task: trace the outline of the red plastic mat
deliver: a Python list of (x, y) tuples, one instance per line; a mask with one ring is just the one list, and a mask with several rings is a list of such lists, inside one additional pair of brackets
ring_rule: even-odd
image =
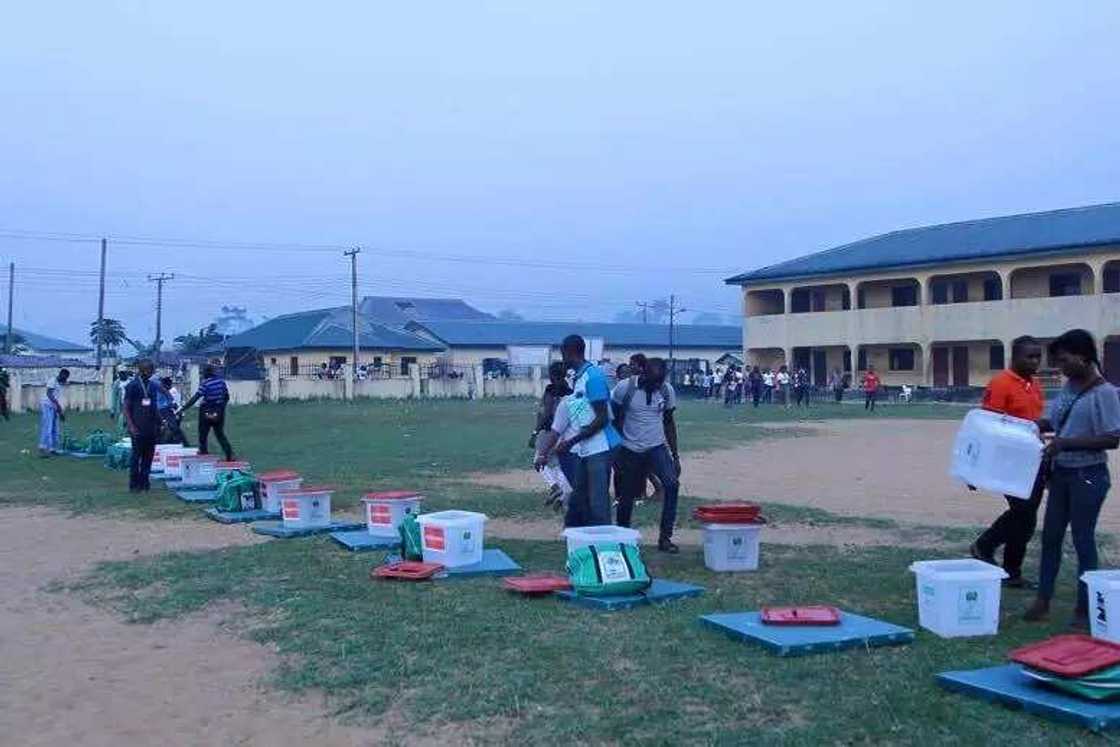
[(376, 567), (371, 570), (371, 578), (378, 579), (419, 580), (426, 580), (443, 570), (444, 566), (436, 563), (427, 563), (416, 561), (400, 561), (393, 563)]
[(693, 512), (693, 518), (706, 523), (754, 523), (759, 520), (760, 506), (752, 503), (727, 503), (725, 504), (709, 504), (698, 506)]
[(294, 480), (301, 476), (296, 472), (291, 470), (274, 470), (259, 474), (258, 479), (262, 482), (274, 482)]
[(1030, 666), (1036, 669), (1066, 677), (1081, 677), (1100, 670), (1120, 664), (1120, 645), (1083, 634), (1067, 634), (1055, 636), (1049, 639), (1013, 650), (1008, 656), (1012, 661)]
[(399, 500), (420, 497), (420, 494), (414, 491), (400, 490), (395, 491), (391, 491), (373, 492), (365, 494), (364, 498), (374, 500)]
[(826, 605), (809, 605), (807, 606), (768, 607), (762, 608), (760, 617), (763, 624), (776, 625), (827, 626), (840, 624), (841, 614), (839, 609)]
[(503, 578), (503, 585), (510, 590), (526, 595), (541, 595), (571, 589), (571, 584), (568, 577), (557, 574), (544, 573)]

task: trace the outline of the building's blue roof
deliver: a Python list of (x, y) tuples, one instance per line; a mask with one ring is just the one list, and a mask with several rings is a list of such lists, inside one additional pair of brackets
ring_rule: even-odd
[[(86, 352), (92, 350), (94, 346), (87, 344), (80, 344), (31, 332), (13, 327), (13, 335), (21, 339), (26, 346), (35, 351), (62, 352)], [(2, 344), (3, 338), (7, 331), (6, 325), (0, 325), (0, 344)]]
[(493, 316), (471, 306), (460, 299), (448, 298), (426, 298), (367, 296), (359, 302), (359, 313), (377, 323), (391, 327), (402, 328), (407, 324), (414, 321), (445, 320), (493, 320)]
[[(668, 325), (629, 323), (500, 321), (440, 321), (414, 322), (407, 328), (420, 334), (428, 334), (450, 347), (500, 347), (510, 345), (545, 345), (558, 346), (564, 337), (571, 334), (578, 334), (587, 338), (602, 338), (607, 346), (646, 347), (665, 347), (669, 341), (669, 329)], [(676, 325), (674, 329), (674, 345), (680, 347), (695, 347), (737, 351), (742, 345), (742, 329), (737, 326), (711, 325)]]
[(999, 217), (900, 230), (861, 240), (728, 278), (727, 284), (747, 285), (767, 281), (843, 273), (862, 270), (895, 268), (982, 259), (1011, 255), (1058, 252), (1120, 243), (1120, 202), (1097, 205)]
[[(294, 313), (276, 317), (240, 334), (227, 338), (225, 348), (247, 347), (262, 350), (291, 350), (321, 348), (349, 348), (352, 344), (352, 318), (350, 306)], [(359, 344), (361, 348), (418, 351), (439, 351), (443, 346), (407, 332), (388, 328), (359, 314)]]

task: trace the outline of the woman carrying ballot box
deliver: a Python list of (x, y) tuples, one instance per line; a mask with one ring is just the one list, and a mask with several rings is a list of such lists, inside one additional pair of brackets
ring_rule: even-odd
[(1029, 621), (1047, 620), (1058, 574), (1067, 525), (1071, 528), (1074, 548), (1078, 559), (1077, 603), (1072, 623), (1077, 628), (1088, 628), (1087, 586), (1080, 579), (1085, 572), (1098, 569), (1098, 560), (1095, 530), (1101, 509), (1111, 485), (1106, 452), (1120, 447), (1120, 394), (1102, 375), (1095, 341), (1089, 332), (1075, 328), (1050, 342), (1049, 352), (1066, 378), (1066, 384), (1052, 403), (1045, 419), (1040, 422), (1040, 431), (1053, 434), (1044, 451), (1052, 467), (1048, 483), (1049, 495), (1044, 519), (1038, 597), (1024, 617)]

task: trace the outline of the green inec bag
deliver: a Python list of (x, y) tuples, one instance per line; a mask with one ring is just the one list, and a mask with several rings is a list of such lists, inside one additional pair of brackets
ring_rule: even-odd
[(406, 514), (399, 527), (399, 532), (401, 540), (401, 559), (419, 561), (423, 559), (420, 526), (414, 514)]
[(232, 469), (230, 472), (220, 475), (217, 481), (216, 500), (215, 504), (220, 512), (235, 512), (261, 509), (261, 501), (259, 481), (253, 474)]
[(95, 429), (85, 438), (84, 448), (85, 452), (89, 454), (103, 455), (107, 453), (109, 448), (116, 440), (114, 437), (100, 429)]
[(567, 567), (573, 589), (579, 594), (587, 596), (607, 596), (639, 593), (648, 588), (652, 582), (641, 559), (637, 545), (622, 543), (601, 543), (580, 547), (574, 550), (568, 556)]

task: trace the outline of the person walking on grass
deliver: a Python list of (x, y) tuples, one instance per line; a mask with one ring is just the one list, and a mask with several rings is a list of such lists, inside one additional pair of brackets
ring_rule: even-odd
[(572, 392), (566, 380), (567, 371), (563, 361), (554, 361), (549, 365), (548, 370), (549, 383), (545, 388), (538, 406), (534, 430), (529, 441), (529, 447), (535, 449), (540, 435), (550, 429), (555, 418), (556, 411), (562, 399)]
[(775, 386), (780, 395), (781, 402), (787, 410), (792, 406), (791, 396), (791, 377), (787, 366), (781, 365), (775, 377)]
[(203, 400), (200, 408), (198, 426), (199, 454), (208, 454), (208, 437), (212, 430), (223, 451), (227, 461), (234, 461), (234, 453), (224, 431), (226, 410), (230, 397), (228, 387), (212, 365), (207, 365), (203, 372), (203, 379), (198, 390), (179, 411), (179, 415), (192, 407), (199, 399)]
[(1043, 452), (1052, 465), (1048, 483), (1049, 494), (1043, 524), (1038, 597), (1023, 617), (1029, 621), (1041, 621), (1048, 618), (1060, 565), (1067, 525), (1071, 527), (1074, 547), (1078, 561), (1077, 599), (1072, 625), (1079, 628), (1088, 629), (1087, 587), (1080, 579), (1085, 572), (1098, 569), (1098, 557), (1095, 531), (1100, 512), (1111, 485), (1106, 451), (1117, 449), (1120, 444), (1120, 394), (1102, 375), (1096, 344), (1091, 334), (1083, 329), (1073, 329), (1050, 342), (1048, 352), (1066, 378), (1066, 383), (1039, 424), (1042, 432), (1052, 435)]
[(650, 358), (642, 374), (619, 383), (611, 393), (616, 419), (616, 424), (622, 435), (622, 444), (618, 454), (623, 476), (616, 517), (618, 526), (629, 527), (635, 502), (643, 495), (649, 476), (656, 476), (663, 492), (658, 549), (663, 552), (676, 553), (680, 550), (672, 541), (679, 494), (679, 478), (681, 471), (674, 414), (676, 406), (676, 394), (671, 384), (666, 381), (666, 363), (661, 358)]
[(146, 359), (139, 362), (136, 375), (131, 380), (126, 388), (122, 403), (122, 411), (131, 440), (129, 491), (134, 493), (150, 491), (150, 470), (161, 427), (161, 420), (159, 411), (160, 385), (154, 378), (154, 364)]
[[(1038, 511), (1045, 487), (1046, 477), (1045, 470), (1039, 470), (1029, 499), (1006, 496), (1008, 507), (985, 532), (980, 535), (970, 548), (972, 557), (996, 566), (994, 555), (999, 546), (1003, 546), (1003, 567), (1008, 576), (1003, 585), (1015, 588), (1035, 588), (1022, 575), (1022, 567), (1028, 545), (1036, 529)], [(1024, 336), (1012, 341), (1011, 367), (994, 376), (985, 390), (981, 404), (984, 409), (1031, 421), (1041, 420), (1044, 410), (1044, 393), (1035, 376), (1041, 364), (1042, 345), (1032, 337)]]
[(181, 422), (177, 413), (180, 403), (178, 399), (178, 392), (171, 377), (162, 377), (159, 382), (159, 388), (157, 394), (157, 406), (162, 423), (166, 427), (173, 442), (178, 443), (185, 447), (189, 446), (187, 439), (181, 428)]
[(775, 377), (773, 372), (768, 366), (762, 373), (762, 402), (765, 404), (773, 404), (773, 393), (775, 381)]
[(62, 393), (69, 380), (70, 373), (68, 369), (62, 368), (56, 378), (47, 384), (40, 402), (40, 418), (39, 453), (40, 457), (45, 458), (60, 452), (62, 436), (61, 431), (61, 423), (66, 420), (61, 402)]
[(8, 400), (8, 390), (10, 386), (10, 375), (5, 367), (0, 366), (0, 416), (6, 421), (10, 421), (10, 410)]
[(881, 380), (873, 365), (869, 365), (863, 377), (862, 387), (865, 395), (865, 410), (873, 412), (875, 409), (878, 392), (881, 385)]
[(808, 408), (809, 404), (810, 385), (808, 371), (803, 367), (798, 367), (794, 375), (794, 383), (796, 402), (797, 407), (804, 407)]
[(846, 387), (844, 376), (840, 369), (836, 367), (833, 371), (829, 379), (829, 386), (833, 393), (835, 403), (839, 404), (842, 403), (844, 391)]
[(748, 376), (748, 384), (750, 392), (752, 404), (754, 408), (758, 407), (762, 398), (763, 384), (763, 379), (762, 374), (758, 366), (753, 366)]
[(611, 524), (610, 477), (613, 452), (621, 439), (611, 423), (610, 394), (606, 377), (600, 367), (586, 361), (586, 342), (579, 335), (571, 335), (562, 340), (561, 351), (564, 362), (572, 377), (572, 394), (567, 397), (568, 419), (578, 429), (574, 436), (561, 438), (555, 446), (557, 455), (572, 454), (577, 458), (572, 461), (575, 474), (565, 520), (565, 527)]

